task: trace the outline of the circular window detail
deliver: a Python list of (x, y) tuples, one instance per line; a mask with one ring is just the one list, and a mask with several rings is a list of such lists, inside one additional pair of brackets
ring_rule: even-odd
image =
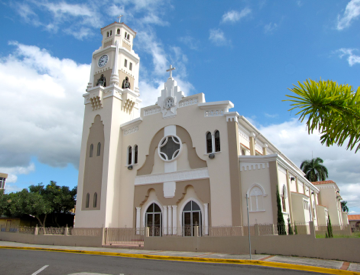
[(180, 138), (176, 136), (170, 135), (165, 137), (160, 141), (158, 148), (158, 153), (161, 159), (165, 161), (171, 161), (175, 159), (179, 156), (182, 146), (182, 144)]

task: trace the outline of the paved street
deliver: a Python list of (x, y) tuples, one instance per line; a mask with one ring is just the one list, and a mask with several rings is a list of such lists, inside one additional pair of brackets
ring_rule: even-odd
[(119, 257), (92, 255), (86, 255), (67, 253), (4, 249), (0, 249), (0, 266), (1, 274), (12, 275), (32, 274), (33, 275), (60, 275), (69, 274), (73, 275), (78, 274), (122, 274), (126, 275), (135, 274), (147, 274), (151, 275), (172, 274), (203, 274), (205, 275), (232, 274), (320, 274), (301, 271), (297, 271), (264, 267), (223, 264), (197, 263), (173, 261), (150, 260), (144, 259), (136, 259)]

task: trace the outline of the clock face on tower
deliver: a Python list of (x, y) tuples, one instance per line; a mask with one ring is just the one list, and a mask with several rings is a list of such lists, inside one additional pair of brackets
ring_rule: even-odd
[(98, 66), (100, 67), (104, 67), (107, 63), (109, 58), (108, 55), (104, 55), (100, 57), (98, 62)]
[(174, 99), (172, 97), (168, 97), (167, 99), (166, 97), (164, 104), (166, 109), (169, 109), (174, 106)]

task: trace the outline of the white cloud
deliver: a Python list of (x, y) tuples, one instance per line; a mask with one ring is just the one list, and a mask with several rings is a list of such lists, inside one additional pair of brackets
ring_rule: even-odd
[(180, 41), (190, 48), (190, 49), (194, 50), (198, 50), (199, 44), (199, 42), (194, 38), (190, 36), (183, 36), (185, 37), (180, 37), (179, 40)]
[(28, 4), (18, 4), (17, 6), (16, 4), (16, 9), (19, 14), (27, 23), (31, 23), (36, 26), (42, 25), (41, 24), (37, 15), (30, 7)]
[(356, 63), (360, 63), (360, 56), (354, 54), (353, 52), (358, 50), (356, 49), (352, 49), (342, 48), (335, 52), (341, 53), (339, 54), (340, 58), (347, 56), (347, 60), (350, 66), (352, 66), (356, 64)]
[(226, 39), (224, 34), (222, 30), (218, 29), (210, 29), (210, 31), (209, 40), (217, 46), (223, 46), (228, 44), (231, 42)]
[(8, 168), (21, 167), (28, 167), (31, 156), (36, 156), (40, 162), (56, 167), (63, 167), (70, 163), (78, 167), (83, 111), (83, 102), (82, 95), (87, 82), (90, 69), (89, 65), (76, 64), (73, 60), (65, 59), (61, 60), (50, 55), (46, 50), (33, 46), (23, 45), (12, 41), (11, 45), (17, 47), (11, 55), (0, 59), (0, 80), (3, 84), (0, 93), (2, 104), (0, 111), (0, 124), (4, 134), (0, 138), (0, 167)]
[(226, 13), (222, 16), (222, 20), (221, 23), (229, 23), (227, 22), (233, 23), (238, 21), (243, 18), (247, 16), (251, 13), (251, 9), (247, 8), (245, 8), (240, 12), (233, 10)]
[(137, 37), (138, 41), (137, 42), (138, 47), (142, 50), (151, 55), (154, 67), (154, 73), (157, 75), (163, 75), (166, 70), (168, 65), (169, 65), (168, 62), (165, 51), (162, 44), (161, 43), (156, 37), (155, 33), (149, 30), (148, 31), (144, 31), (138, 32)]
[(154, 33), (150, 32), (141, 32), (139, 35), (139, 45), (140, 49), (151, 55), (153, 62), (153, 66), (151, 69), (142, 67), (142, 76), (139, 85), (142, 100), (141, 107), (152, 105), (156, 103), (161, 91), (164, 87), (164, 83), (168, 77), (168, 73), (166, 71), (171, 64), (177, 69), (173, 72), (173, 76), (184, 93), (185, 95), (189, 95), (194, 88), (192, 84), (186, 80), (187, 75), (186, 66), (188, 59), (186, 55), (182, 51), (180, 47), (173, 46), (169, 48), (169, 52), (166, 52), (162, 44), (159, 42)]
[(271, 114), (265, 113), (265, 116), (270, 118), (274, 118), (278, 117), (278, 114)]
[(0, 167), (0, 171), (2, 171), (2, 173), (7, 173), (8, 175), (8, 177), (6, 181), (6, 190), (9, 183), (15, 183), (17, 180), (17, 175), (25, 174), (29, 174), (31, 172), (35, 171), (35, 167), (34, 163), (30, 163), (28, 166), (24, 166), (6, 167)]
[(350, 26), (353, 20), (357, 19), (357, 18), (360, 14), (360, 0), (351, 0), (346, 6), (344, 14), (341, 17), (339, 14), (338, 18), (337, 27), (338, 30), (342, 30)]
[(264, 33), (269, 34), (273, 33), (277, 28), (279, 26), (275, 23), (270, 23), (264, 26)]
[(151, 24), (163, 26), (169, 25), (169, 23), (160, 19), (157, 15), (153, 14), (148, 14), (140, 20), (141, 23), (146, 24)]
[(266, 138), (271, 142), (297, 165), (300, 166), (301, 162), (307, 159), (318, 157), (322, 158), (329, 172), (329, 179), (333, 180), (337, 183), (341, 190), (341, 194), (344, 200), (348, 201), (352, 207), (360, 207), (360, 170), (357, 168), (360, 167), (360, 155), (348, 150), (344, 147), (333, 146), (327, 147), (320, 142), (320, 134), (316, 133), (308, 135), (305, 125), (294, 119), (280, 124), (259, 127), (259, 129)]
[(54, 33), (60, 30), (66, 34), (71, 35), (80, 40), (87, 38), (94, 35), (94, 30), (105, 26), (105, 22), (108, 15), (116, 17), (123, 13), (124, 16), (122, 21), (133, 22), (134, 27), (138, 26), (143, 27), (143, 26), (156, 25), (165, 26), (170, 24), (162, 19), (166, 9), (172, 8), (171, 4), (167, 6), (168, 0), (156, 0), (152, 1), (144, 0), (128, 0), (114, 1), (110, 7), (108, 1), (97, 3), (89, 2), (81, 4), (75, 3), (75, 4), (66, 2), (68, 1), (54, 2), (43, 0), (37, 1), (26, 1), (11, 5), (16, 11), (26, 22), (37, 26), (41, 26), (47, 31)]

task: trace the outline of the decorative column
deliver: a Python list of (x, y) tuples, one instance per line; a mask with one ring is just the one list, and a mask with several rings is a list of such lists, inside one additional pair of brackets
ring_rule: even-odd
[(141, 217), (141, 207), (136, 207), (136, 234), (140, 234), (140, 229), (141, 225), (140, 223), (141, 219), (140, 215)]
[(116, 39), (115, 44), (116, 48), (115, 55), (114, 65), (112, 71), (112, 73), (110, 79), (110, 84), (119, 85), (118, 67), (118, 62), (119, 48), (119, 44), (117, 40)]
[(256, 136), (254, 132), (252, 133), (251, 134), (249, 138), (250, 148), (250, 155), (254, 156), (255, 154), (255, 136)]
[(205, 231), (204, 229), (205, 235), (208, 235), (209, 229), (208, 214), (208, 203), (204, 203), (204, 221)]
[(267, 153), (268, 144), (264, 144), (263, 150), (263, 154), (264, 156), (268, 154)]
[(177, 233), (177, 206), (175, 205), (172, 206), (173, 214), (173, 235), (176, 235)]
[(287, 188), (288, 198), (289, 206), (290, 222), (292, 223), (294, 222), (293, 218), (292, 203), (291, 193), (291, 189), (290, 189), (291, 187), (289, 179), (290, 175), (289, 176), (289, 172), (290, 171), (286, 170), (286, 180)]
[(167, 206), (168, 208), (168, 233), (169, 235), (173, 234), (172, 225), (172, 213), (171, 206)]
[(215, 151), (215, 137), (214, 133), (211, 134), (212, 140), (212, 153), (216, 152)]
[(90, 74), (89, 82), (87, 88), (88, 89), (92, 88), (94, 83), (94, 65), (95, 61), (92, 57), (91, 67)]
[(167, 206), (164, 206), (163, 211), (164, 212), (163, 215), (163, 234), (166, 235), (167, 235), (167, 230), (168, 226), (167, 221)]
[(135, 146), (132, 146), (132, 150), (131, 154), (132, 152), (131, 159), (131, 165), (134, 165), (135, 155)]

